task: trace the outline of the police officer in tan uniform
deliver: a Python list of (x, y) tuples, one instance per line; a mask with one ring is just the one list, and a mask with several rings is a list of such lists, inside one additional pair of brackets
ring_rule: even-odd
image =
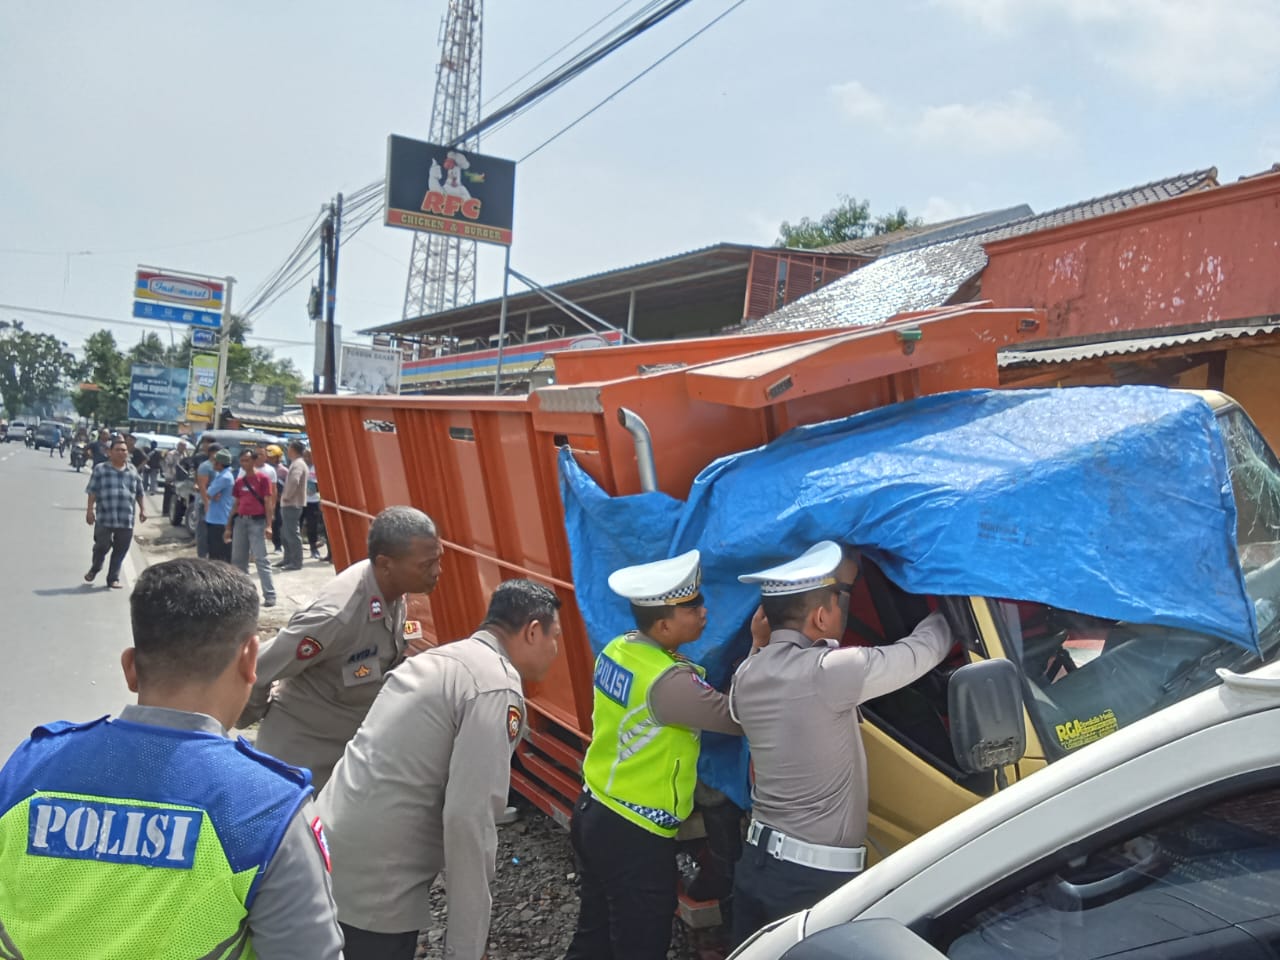
[(243, 727), (261, 719), (256, 745), (259, 750), (311, 771), (313, 784), (319, 792), (377, 696), (386, 674), (406, 657), (405, 593), (431, 594), (441, 571), (441, 547), (435, 525), (425, 513), (408, 506), (393, 506), (382, 511), (371, 524), (368, 537), (368, 558), (345, 569), (307, 606), (297, 611), (286, 626), (260, 649), (256, 687), (237, 725)]
[(856, 560), (831, 541), (821, 541), (795, 560), (738, 579), (760, 585), (764, 611), (771, 629), (770, 639), (739, 667), (730, 686), (730, 707), (748, 738), (754, 767), (752, 820), (734, 878), (733, 937), (739, 943), (764, 924), (811, 906), (864, 868), (868, 805), (866, 760), (856, 713), (858, 704), (907, 685), (941, 662), (953, 645), (952, 633), (941, 613), (930, 614), (907, 637), (886, 646), (836, 648), (846, 626), (849, 600), (858, 572)]
[(445, 871), (448, 918), (444, 955), (455, 960), (478, 960), (485, 952), (490, 920), (490, 883), (494, 875), (497, 840), (495, 817), (504, 810), (509, 788), (511, 754), (527, 723), (521, 683), (541, 680), (556, 657), (560, 632), (557, 596), (544, 586), (518, 578), (504, 582), (493, 592), (485, 620), (471, 637), (414, 656), (392, 672), (355, 737), (348, 746), (319, 802), (333, 860), (335, 898), (346, 941), (346, 960), (413, 960), (419, 934), (430, 922), (429, 890), (436, 875)]

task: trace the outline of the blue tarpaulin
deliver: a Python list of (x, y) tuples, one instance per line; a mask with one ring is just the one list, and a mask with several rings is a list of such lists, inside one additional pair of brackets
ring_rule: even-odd
[[(709, 681), (722, 688), (750, 643), (746, 625), (758, 601), (758, 590), (738, 583), (737, 576), (793, 557), (821, 538), (857, 546), (908, 593), (942, 596), (985, 596), (1038, 602), (1095, 616), (1190, 629), (1257, 650), (1257, 630), (1236, 551), (1236, 517), (1223, 442), (1211, 407), (1194, 395), (1152, 387), (1097, 387), (1055, 390), (971, 391), (932, 396), (792, 431), (765, 446), (719, 459), (700, 472), (685, 503), (658, 492), (614, 498), (602, 492), (565, 449), (561, 457), (561, 484), (577, 599), (596, 653), (613, 637), (633, 627), (626, 602), (607, 589), (606, 576), (617, 567), (664, 558), (695, 547), (701, 549), (709, 625), (700, 640), (680, 651), (707, 668)], [(740, 750), (716, 737), (705, 745), (702, 778), (745, 805)]]

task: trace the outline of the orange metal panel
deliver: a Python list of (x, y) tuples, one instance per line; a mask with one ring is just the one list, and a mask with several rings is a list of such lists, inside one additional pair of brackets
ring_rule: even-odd
[(1280, 273), (1275, 267), (1280, 231), (1280, 174), (1271, 174), (988, 245), (989, 262), (982, 276), (983, 294), (998, 303), (1044, 308), (1048, 317), (1041, 337), (1058, 338), (1263, 317), (1280, 313)]
[[(568, 443), (577, 461), (612, 495), (640, 491), (633, 440), (617, 420), (620, 407), (632, 408), (652, 430), (660, 487), (682, 498), (696, 473), (717, 457), (766, 442), (792, 426), (825, 420), (940, 389), (996, 384), (996, 349), (1023, 336), (1039, 315), (1023, 310), (964, 309), (944, 311), (867, 330), (726, 338), (600, 350), (599, 366), (618, 371), (683, 350), (686, 365), (648, 374), (545, 388), (529, 397), (303, 397), (303, 406), (314, 448), (325, 513), (339, 570), (364, 556), (369, 518), (391, 503), (412, 503), (429, 512), (439, 526), (446, 554), (440, 586), (430, 598), (412, 598), (429, 642), (443, 643), (468, 635), (482, 620), (490, 591), (504, 578), (524, 575), (549, 584), (562, 599), (563, 642), (548, 678), (526, 691), (537, 736), (520, 753), (523, 769), (512, 783), (547, 811), (564, 812), (582, 743), (589, 737), (594, 654), (574, 600), (570, 557), (559, 490), (557, 443)], [(577, 356), (568, 363), (583, 375), (594, 359)], [(769, 397), (768, 388), (787, 376), (792, 386)]]

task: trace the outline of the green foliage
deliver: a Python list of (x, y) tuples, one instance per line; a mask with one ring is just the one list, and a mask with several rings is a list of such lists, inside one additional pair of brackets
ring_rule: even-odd
[(11, 416), (27, 413), (48, 416), (59, 399), (65, 396), (69, 381), (78, 373), (78, 363), (66, 344), (51, 335), (26, 330), (21, 321), (0, 321), (0, 397)]
[[(81, 415), (103, 423), (120, 423), (127, 419), (127, 405), (132, 364), (155, 364), (179, 369), (189, 367), (194, 350), (190, 329), (180, 339), (167, 346), (159, 335), (148, 331), (126, 354), (121, 352), (112, 334), (105, 329), (91, 335), (85, 342), (85, 377), (99, 389), (81, 391), (72, 400)], [(234, 314), (227, 328), (229, 339), (227, 381), (231, 382), (254, 383), (285, 387), (286, 402), (293, 402), (307, 384), (294, 364), (286, 358), (276, 358), (270, 348), (246, 345), (245, 341), (252, 331), (251, 323)]]
[(113, 424), (123, 423), (127, 416), (127, 406), (130, 376), (130, 361), (119, 349), (112, 332), (102, 329), (90, 335), (85, 341), (82, 378), (97, 389), (83, 389), (73, 396), (73, 404), (80, 415), (96, 423)]
[(778, 246), (809, 249), (818, 248), (849, 240), (888, 233), (907, 228), (921, 225), (923, 220), (909, 216), (905, 207), (899, 207), (895, 212), (872, 217), (869, 202), (846, 195), (840, 195), (840, 203), (817, 220), (806, 217), (794, 224), (784, 220), (779, 229)]

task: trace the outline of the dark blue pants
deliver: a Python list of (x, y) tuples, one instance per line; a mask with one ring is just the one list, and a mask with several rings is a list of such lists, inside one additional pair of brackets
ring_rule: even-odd
[(745, 844), (734, 873), (732, 911), (732, 942), (736, 947), (757, 930), (769, 923), (810, 907), (859, 874), (823, 870), (777, 859), (765, 851), (769, 832), (767, 828), (758, 845)]
[(575, 805), (570, 835), (576, 861), (580, 906), (577, 928), (564, 960), (666, 960), (677, 898), (676, 840), (658, 836), (616, 815), (584, 791)]

